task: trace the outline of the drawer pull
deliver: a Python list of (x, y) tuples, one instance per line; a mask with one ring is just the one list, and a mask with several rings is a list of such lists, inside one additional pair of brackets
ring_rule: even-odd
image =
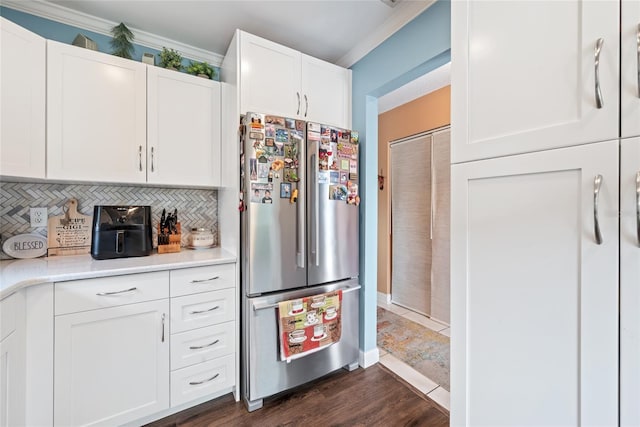
[(215, 379), (219, 376), (219, 372), (218, 374), (216, 374), (212, 377), (208, 379), (200, 381), (189, 382), (190, 385), (199, 385), (204, 383), (209, 382)]
[(200, 314), (208, 312), (210, 312), (219, 308), (219, 306), (215, 306), (209, 309), (196, 311), (191, 311), (190, 314)]
[(107, 296), (114, 295), (131, 292), (137, 290), (137, 287), (132, 287), (132, 288), (124, 290), (111, 292), (102, 292), (95, 294), (98, 296)]
[(201, 349), (213, 346), (219, 342), (219, 339), (216, 339), (216, 340), (208, 344), (199, 346), (190, 346), (189, 349), (194, 350)]
[(218, 277), (220, 276), (214, 276), (214, 277), (207, 279), (192, 280), (190, 283), (194, 284), (199, 283), (207, 282), (212, 281), (220, 278)]

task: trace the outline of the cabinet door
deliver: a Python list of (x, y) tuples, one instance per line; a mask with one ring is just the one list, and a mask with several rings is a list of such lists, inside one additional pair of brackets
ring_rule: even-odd
[(640, 136), (640, 1), (636, 0), (621, 0), (621, 7), (621, 119), (621, 131), (622, 137)]
[(46, 41), (41, 37), (5, 19), (0, 16), (0, 43), (1, 47), (0, 72), (1, 79), (0, 104), (0, 171), (0, 175), (39, 178), (45, 178), (45, 109)]
[(23, 292), (18, 292), (0, 301), (0, 315), (1, 319), (0, 328), (0, 426), (6, 427), (25, 425), (26, 371), (25, 317), (24, 296)]
[(173, 185), (206, 186), (220, 186), (220, 82), (210, 80), (156, 67), (149, 67), (147, 76), (148, 126), (147, 178), (149, 183)]
[(621, 320), (620, 331), (621, 336), (620, 351), (621, 375), (620, 408), (621, 412), (620, 421), (623, 426), (640, 426), (640, 366), (638, 362), (640, 358), (640, 203), (640, 137), (622, 141), (621, 147), (620, 204), (621, 208), (620, 241), (620, 273), (621, 281), (620, 288)]
[(69, 45), (47, 40), (47, 177), (53, 179), (65, 179), (110, 182), (146, 182), (146, 65), (141, 63)]
[[(619, 85), (619, 2), (578, 0), (553, 2), (525, 1), (452, 1), (452, 123), (456, 124), (453, 132), (452, 159), (454, 163), (614, 139), (618, 137)], [(595, 49), (598, 38), (604, 39), (599, 59), (599, 80), (603, 103), (602, 109), (597, 107), (596, 92)]]
[[(607, 142), (468, 163), (452, 166), (452, 302), (452, 366), (451, 425), (537, 425), (617, 425), (618, 418), (618, 141)], [(594, 213), (594, 176), (602, 175), (597, 207), (602, 243), (596, 244)]]
[(302, 84), (301, 88), (302, 98), (301, 112), (303, 119), (331, 125), (347, 129), (351, 128), (351, 70), (346, 69), (324, 61), (302, 54)]
[(169, 304), (167, 299), (58, 316), (55, 320), (54, 425), (119, 425), (169, 408)]
[(253, 112), (278, 115), (290, 117), (298, 117), (302, 111), (302, 96), (300, 89), (301, 54), (294, 50), (240, 31), (240, 109), (241, 113)]

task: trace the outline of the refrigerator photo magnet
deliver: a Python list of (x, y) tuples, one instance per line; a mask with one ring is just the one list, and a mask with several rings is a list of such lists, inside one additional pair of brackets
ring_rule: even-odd
[(348, 191), (346, 186), (341, 184), (336, 184), (338, 185), (330, 185), (329, 188), (329, 199), (331, 200), (346, 201), (347, 199)]
[(266, 183), (251, 183), (250, 202), (252, 203), (269, 204), (273, 203), (272, 199), (273, 185)]

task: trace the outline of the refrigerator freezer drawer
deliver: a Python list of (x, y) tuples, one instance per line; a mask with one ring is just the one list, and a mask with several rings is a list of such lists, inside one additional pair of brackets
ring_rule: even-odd
[[(243, 362), (244, 366), (245, 397), (249, 402), (261, 399), (310, 381), (357, 361), (359, 352), (359, 287), (357, 278), (347, 281), (264, 297), (250, 298), (245, 299), (244, 348)], [(292, 361), (288, 363), (280, 360), (278, 333), (277, 302), (332, 291), (337, 289), (343, 289), (342, 310), (342, 331), (340, 341), (320, 351)]]

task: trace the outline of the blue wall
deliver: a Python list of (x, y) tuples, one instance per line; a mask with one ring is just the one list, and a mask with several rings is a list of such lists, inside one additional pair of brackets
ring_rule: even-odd
[[(98, 51), (109, 54), (113, 51), (110, 45), (111, 36), (104, 35), (47, 19), (11, 9), (6, 7), (0, 6), (0, 15), (9, 20), (45, 38), (63, 43), (71, 44), (79, 32), (97, 43)], [(134, 43), (135, 52), (134, 50), (133, 60), (140, 61), (143, 53), (150, 53), (154, 55), (156, 65), (159, 65), (159, 51), (155, 49)], [(190, 63), (190, 59), (184, 58), (183, 65), (186, 66)], [(215, 67), (216, 71), (215, 79), (219, 80), (219, 68)], [(165, 46), (169, 49), (173, 46)]]
[(360, 339), (361, 351), (367, 352), (376, 349), (377, 250), (377, 188), (378, 115), (377, 98), (450, 61), (450, 2), (446, 0), (439, 0), (362, 59), (352, 66), (352, 128), (360, 131), (361, 145), (361, 174), (364, 178), (361, 183), (362, 199), (360, 214), (360, 252), (361, 256), (360, 279), (363, 289), (361, 301), (361, 334)]

